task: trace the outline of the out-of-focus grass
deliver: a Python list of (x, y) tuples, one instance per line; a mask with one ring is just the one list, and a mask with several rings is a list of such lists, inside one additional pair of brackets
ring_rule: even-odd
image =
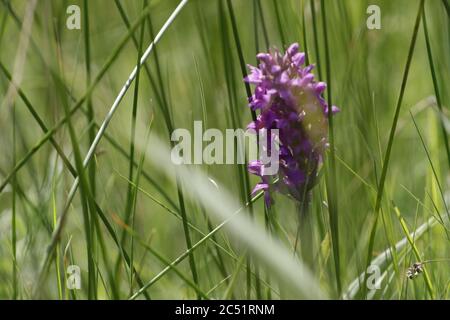
[[(23, 69), (23, 76), (13, 103), (3, 103), (13, 80), (27, 2), (0, 0), (0, 298), (145, 298), (260, 298), (304, 297), (289, 274), (284, 276), (254, 244), (250, 236), (218, 229), (225, 216), (210, 214), (218, 209), (204, 198), (218, 193), (169, 174), (165, 163), (154, 163), (156, 149), (146, 143), (148, 128), (152, 121), (151, 135), (170, 147), (169, 135), (174, 128), (192, 128), (194, 119), (204, 121), (203, 128), (244, 128), (253, 117), (246, 103), (251, 89), (242, 82), (243, 63), (255, 64), (255, 54), (269, 47), (286, 48), (291, 42), (299, 42), (302, 49), (307, 50), (309, 63), (316, 63), (315, 76), (330, 83), (332, 102), (342, 110), (333, 119), (333, 150), (336, 164), (325, 163), (327, 177), (313, 190), (310, 223), (312, 259), (300, 259), (298, 272), (313, 286), (317, 284), (324, 297), (338, 298), (341, 290), (348, 297), (419, 299), (448, 297), (450, 274), (448, 262), (426, 264), (427, 275), (408, 281), (404, 272), (419, 256), (426, 260), (450, 258), (447, 207), (449, 183), (448, 124), (450, 49), (448, 1), (425, 1), (426, 25), (422, 15), (404, 90), (401, 86), (420, 0), (329, 1), (259, 0), (190, 0), (139, 71), (139, 83), (123, 99), (86, 171), (80, 164), (104, 118), (139, 57), (139, 48), (147, 47), (179, 1), (74, 1), (82, 10), (82, 30), (67, 30), (66, 25), (68, 1), (37, 2)], [(268, 220), (261, 199), (250, 199), (249, 191), (257, 180), (248, 176), (244, 165), (194, 165), (241, 206), (252, 204), (246, 211), (253, 217), (248, 233), (258, 235), (265, 224), (286, 251), (294, 250), (298, 226), (297, 210), (291, 200), (278, 194)], [(42, 282), (38, 282), (40, 265), (55, 226), (55, 217), (63, 211), (74, 176), (85, 174), (80, 192), (69, 207), (68, 218)], [(368, 260), (378, 264), (384, 273), (380, 289), (369, 293), (361, 283)], [(70, 291), (65, 287), (67, 265), (81, 266), (82, 290)], [(381, 30), (367, 30), (367, 5), (376, 4), (381, 8)], [(396, 109), (400, 113), (390, 136)], [(192, 196), (194, 190), (204, 190), (204, 196)], [(308, 266), (313, 278), (300, 270)], [(417, 235), (405, 235), (422, 226)], [(141, 10), (148, 3), (148, 15)], [(294, 288), (285, 285), (292, 281)]]

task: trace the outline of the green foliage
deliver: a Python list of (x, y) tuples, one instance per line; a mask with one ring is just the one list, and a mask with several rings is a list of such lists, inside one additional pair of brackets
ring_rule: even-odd
[[(450, 18), (448, 1), (394, 0), (359, 1), (301, 0), (188, 0), (141, 67), (107, 126), (87, 166), (83, 161), (115, 99), (139, 60), (180, 2), (176, 0), (152, 1), (73, 1), (81, 10), (81, 30), (66, 29), (66, 1), (33, 2), (0, 0), (0, 252), (0, 299), (50, 298), (55, 299), (289, 298), (448, 299), (450, 245), (448, 208), (450, 156), (448, 139), (450, 94), (445, 85), (450, 82)], [(315, 67), (316, 78), (329, 83), (325, 98), (342, 110), (330, 120), (330, 147), (323, 169), (324, 175), (313, 192), (307, 220), (299, 221), (298, 210), (291, 199), (276, 194), (274, 207), (266, 211), (261, 195), (249, 196), (256, 179), (248, 175), (245, 165), (197, 165), (175, 168), (164, 155), (171, 146), (170, 135), (175, 128), (192, 128), (193, 121), (202, 120), (204, 128), (242, 128), (257, 115), (246, 106), (253, 89), (242, 81), (247, 64), (255, 64), (257, 52), (276, 47), (282, 49), (297, 41)], [(81, 267), (82, 290), (67, 290), (67, 266), (74, 264)], [(377, 4), (381, 10), (381, 30), (369, 30), (366, 25), (368, 4)], [(369, 264), (379, 266), (382, 276), (380, 290), (370, 291), (365, 284), (370, 275), (364, 272)], [(426, 262), (424, 273), (409, 281), (406, 270), (420, 260)], [(67, 197), (75, 178), (80, 187), (73, 199)], [(25, 22), (30, 15), (34, 17), (29, 34)]]

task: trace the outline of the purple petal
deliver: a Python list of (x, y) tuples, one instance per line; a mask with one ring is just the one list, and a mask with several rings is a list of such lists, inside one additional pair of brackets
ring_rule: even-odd
[(289, 46), (289, 47), (286, 51), (286, 53), (290, 56), (292, 56), (298, 52), (299, 48), (299, 44), (298, 43), (294, 43)]
[(315, 87), (315, 92), (318, 94), (320, 94), (324, 92), (327, 86), (326, 83), (322, 82), (318, 82)]
[(262, 170), (262, 165), (260, 161), (258, 160), (252, 160), (254, 161), (250, 161), (247, 167), (248, 167), (248, 172), (255, 175), (262, 176), (261, 172)]
[(257, 193), (262, 190), (266, 192), (267, 191), (269, 190), (269, 185), (266, 183), (258, 183), (254, 188), (251, 194), (251, 196), (253, 196)]
[[(341, 111), (340, 110), (337, 106), (335, 106), (333, 105), (331, 109), (331, 111), (333, 115)], [(325, 108), (325, 114), (328, 115), (329, 110), (327, 105)]]

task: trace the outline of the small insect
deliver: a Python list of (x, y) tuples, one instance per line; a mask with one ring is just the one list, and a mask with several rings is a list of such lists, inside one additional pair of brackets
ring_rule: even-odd
[(412, 279), (416, 278), (419, 274), (423, 272), (423, 263), (419, 262), (415, 262), (411, 267), (409, 267), (406, 273), (407, 277), (412, 280)]

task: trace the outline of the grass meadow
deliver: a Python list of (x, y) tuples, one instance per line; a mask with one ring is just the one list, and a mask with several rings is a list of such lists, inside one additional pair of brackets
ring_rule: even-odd
[[(450, 151), (448, 137), (450, 129), (450, 1), (446, 0), (106, 0), (42, 1), (0, 0), (0, 299), (450, 299)], [(307, 209), (301, 213), (295, 201), (280, 193), (272, 193), (274, 204), (266, 208), (262, 193), (250, 194), (258, 179), (247, 172), (246, 164), (197, 164), (176, 166), (170, 161), (171, 133), (179, 127), (193, 132), (194, 121), (202, 121), (203, 129), (244, 129), (254, 116), (248, 106), (248, 97), (255, 88), (242, 80), (249, 72), (246, 64), (257, 65), (256, 54), (278, 47), (282, 52), (296, 41), (305, 54), (317, 80), (328, 82), (323, 97), (341, 110), (329, 122), (329, 146)], [(368, 29), (369, 5), (379, 6), (381, 29)], [(76, 26), (77, 11), (67, 10), (72, 5), (78, 6), (80, 26)]]

